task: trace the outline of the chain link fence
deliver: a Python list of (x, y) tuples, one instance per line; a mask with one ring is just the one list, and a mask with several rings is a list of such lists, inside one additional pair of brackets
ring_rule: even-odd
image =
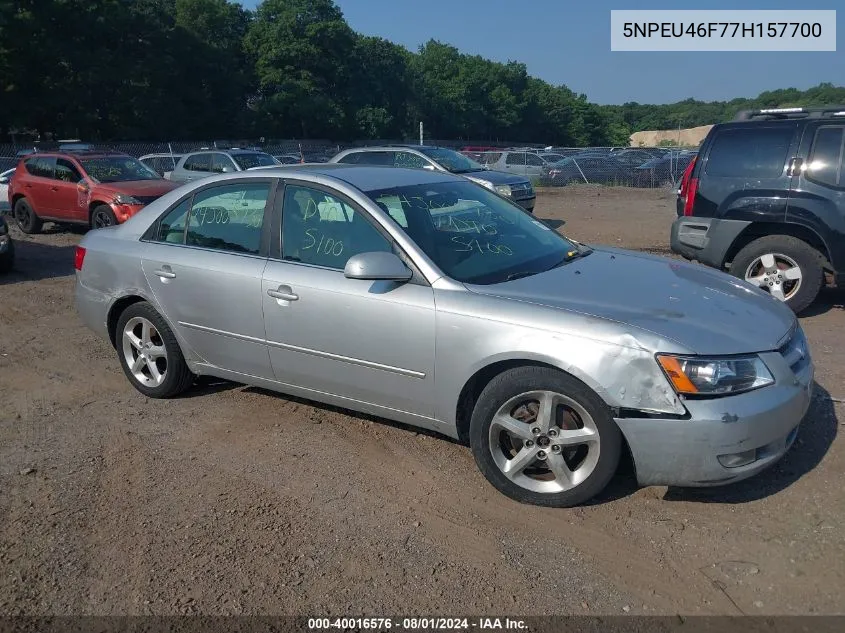
[[(656, 188), (675, 186), (698, 150), (667, 147), (554, 147), (538, 145), (518, 146), (499, 143), (427, 139), (424, 144), (451, 148), (464, 154), (486, 168), (526, 177), (536, 186), (564, 186), (578, 184)], [(356, 147), (398, 144), (396, 140), (374, 140), (340, 143), (324, 140), (283, 140), (259, 138), (203, 141), (121, 142), (95, 143), (96, 148), (122, 152), (139, 158), (151, 154), (176, 155), (206, 149), (248, 148), (267, 152), (284, 163), (325, 162), (342, 150)], [(14, 167), (22, 155), (34, 151), (47, 151), (59, 149), (60, 143), (0, 144), (0, 171)]]

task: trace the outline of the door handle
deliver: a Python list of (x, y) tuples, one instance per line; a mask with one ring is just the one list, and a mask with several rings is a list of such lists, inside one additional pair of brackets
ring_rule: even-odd
[(281, 286), (277, 289), (268, 289), (267, 292), (268, 296), (276, 299), (290, 301), (295, 301), (299, 299), (299, 296), (292, 291), (289, 286)]
[(791, 177), (799, 174), (802, 168), (803, 164), (803, 159), (798, 157), (790, 159), (789, 165), (787, 171), (787, 175)]
[(177, 275), (166, 267), (164, 267), (154, 271), (154, 274), (162, 278), (169, 279), (174, 279)]

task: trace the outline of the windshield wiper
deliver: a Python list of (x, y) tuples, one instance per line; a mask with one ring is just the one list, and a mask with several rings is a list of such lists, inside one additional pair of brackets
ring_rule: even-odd
[(506, 278), (506, 281), (509, 281), (529, 276), (537, 274), (537, 271), (521, 271), (509, 274)]

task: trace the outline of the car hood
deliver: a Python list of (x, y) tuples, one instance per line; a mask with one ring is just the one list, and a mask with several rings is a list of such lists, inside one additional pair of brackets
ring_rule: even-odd
[(768, 351), (777, 349), (795, 322), (795, 316), (787, 306), (745, 282), (718, 271), (692, 264), (618, 249), (596, 248), (593, 253), (547, 272), (504, 283), (486, 286), (467, 286), (472, 292), (533, 303), (628, 324), (674, 341), (696, 354), (715, 355)]
[(494, 170), (481, 170), (477, 171), (456, 174), (467, 177), (486, 180), (495, 185), (524, 183), (529, 182), (525, 177)]
[(101, 183), (96, 186), (99, 191), (111, 193), (120, 193), (129, 195), (152, 196), (160, 196), (178, 187), (180, 183), (175, 183), (171, 181), (163, 179), (153, 180), (127, 181), (111, 183)]

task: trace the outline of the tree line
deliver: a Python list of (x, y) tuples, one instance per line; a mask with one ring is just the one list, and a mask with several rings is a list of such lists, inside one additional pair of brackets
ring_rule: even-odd
[(348, 140), (413, 138), (421, 120), (429, 138), (533, 142), (572, 146), (626, 145), (632, 131), (698, 126), (730, 119), (741, 108), (815, 104), (845, 103), (845, 87), (823, 84), (804, 92), (793, 89), (765, 92), (756, 98), (717, 102), (686, 101), (665, 105), (627, 103), (613, 107), (590, 103), (586, 96), (528, 75), (525, 64), (494, 62), (432, 39), (414, 53), (385, 39), (354, 33), (332, 0), (264, 0), (253, 12), (230, 0), (0, 0), (0, 141), (21, 130), (94, 141), (230, 138), (298, 138)]

